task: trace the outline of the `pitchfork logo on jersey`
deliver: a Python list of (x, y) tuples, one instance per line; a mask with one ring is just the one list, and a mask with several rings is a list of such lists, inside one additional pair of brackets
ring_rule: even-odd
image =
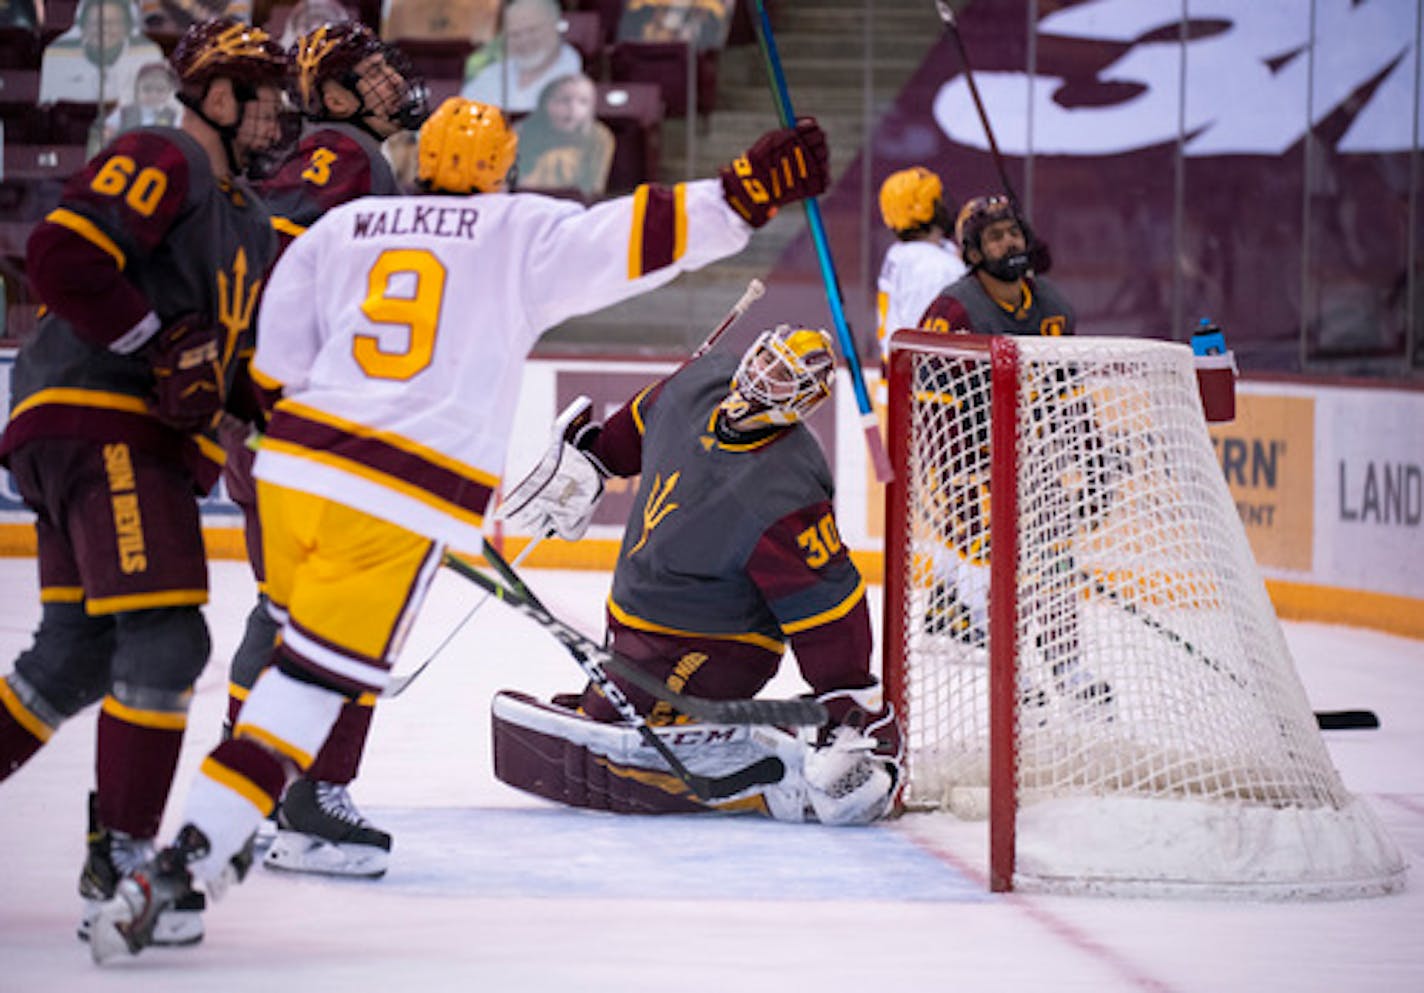
[(239, 247), (233, 261), (231, 276), (220, 269), (217, 273), (218, 320), (228, 333), (221, 366), (226, 369), (239, 340), (244, 332), (250, 327), (263, 279), (257, 278), (248, 283), (248, 261), (244, 249)]
[(638, 542), (628, 550), (627, 557), (630, 557), (644, 546), (654, 528), (680, 505), (671, 501), (670, 497), (680, 477), (680, 471), (672, 473), (665, 482), (659, 474), (654, 477), (642, 513), (643, 530)]

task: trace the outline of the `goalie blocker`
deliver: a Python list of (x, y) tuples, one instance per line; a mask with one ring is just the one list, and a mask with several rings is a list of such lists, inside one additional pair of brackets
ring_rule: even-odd
[(498, 780), (523, 791), (570, 806), (627, 814), (756, 813), (782, 821), (863, 826), (889, 812), (900, 771), (897, 758), (874, 754), (876, 739), (847, 724), (819, 734), (818, 745), (771, 726), (688, 723), (658, 727), (653, 730), (684, 764), (706, 776), (727, 775), (774, 755), (787, 770), (779, 783), (755, 786), (713, 803), (698, 800), (631, 726), (596, 721), (559, 703), (546, 703), (515, 691), (500, 691), (492, 703), (493, 764)]

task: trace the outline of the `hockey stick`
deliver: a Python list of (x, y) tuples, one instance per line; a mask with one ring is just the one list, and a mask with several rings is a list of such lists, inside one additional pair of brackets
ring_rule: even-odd
[(1200, 661), (1210, 669), (1227, 678), (1238, 687), (1247, 689), (1247, 683), (1237, 674), (1206, 654), (1178, 633), (1099, 580), (1080, 569), (1078, 574), (1091, 583), (1093, 591), (1107, 599), (1148, 628), (1156, 632), (1169, 642)]
[[(409, 687), (444, 650), (458, 634), (490, 599), (490, 594), (480, 598), (434, 650), (416, 667), (406, 675), (393, 678), (380, 695), (384, 698), (395, 698), (405, 692)], [(515, 559), (515, 565), (522, 564), (541, 542), (552, 535), (552, 531), (533, 536)]]
[[(804, 200), (806, 214), (838, 340), (850, 375), (870, 457), (878, 482), (887, 483), (893, 479), (893, 472), (865, 382), (857, 349), (846, 318), (839, 284), (818, 202), (813, 196)], [(783, 127), (794, 128), (796, 120), (772, 29), (762, 0), (754, 0), (758, 38), (771, 83), (779, 120)]]
[[(712, 777), (692, 773), (636, 710), (618, 685), (609, 678), (601, 663), (613, 657), (593, 641), (552, 616), (522, 582), (518, 584), (524, 592), (493, 579), (456, 557), (448, 555), (444, 564), (549, 630), (564, 646), (597, 689), (617, 710), (619, 714), (659, 756), (696, 797), (710, 801), (732, 796), (754, 786), (780, 782), (787, 770), (779, 758), (768, 756), (742, 769), (724, 776)], [(486, 541), (483, 555), (504, 574), (511, 568)]]
[[(972, 71), (967, 52), (957, 25), (956, 15), (947, 0), (934, 0), (940, 18), (948, 30), (960, 58), (961, 66), (976, 110), (987, 139), (993, 160), (1001, 182), (1015, 215), (1032, 231), (1016, 193), (1009, 179), (1006, 168)], [(1034, 234), (1030, 234), (1028, 248), (1033, 271), (1039, 275), (1045, 275), (1051, 270), (1052, 260), (1048, 246)]]
[(595, 659), (596, 663), (627, 677), (629, 681), (691, 717), (712, 723), (735, 724), (762, 724), (788, 726), (818, 726), (830, 719), (824, 705), (810, 699), (717, 700), (686, 695), (673, 690), (602, 647), (597, 642), (553, 616), (499, 553), (486, 543), (484, 556), (501, 576), (501, 581), (491, 578), (459, 558), (447, 556), (443, 564), (490, 592), (549, 630), (573, 654), (575, 649)]
[[(1095, 578), (1082, 573), (1091, 582), (1095, 592), (1104, 596), (1147, 627), (1161, 635), (1168, 641), (1204, 663), (1210, 669), (1225, 676), (1239, 687), (1246, 688), (1246, 681), (1203, 652), (1179, 634)], [(1313, 711), (1318, 728), (1324, 730), (1375, 729), (1381, 725), (1378, 716), (1373, 710), (1357, 709), (1358, 710)]]
[(705, 355), (722, 335), (727, 330), (749, 309), (751, 305), (765, 293), (765, 287), (761, 280), (753, 278), (742, 295), (723, 319), (683, 363), (685, 366)]
[(1321, 711), (1314, 712), (1318, 727), (1323, 730), (1376, 729), (1380, 727), (1380, 719), (1374, 710), (1360, 709), (1358, 710)]

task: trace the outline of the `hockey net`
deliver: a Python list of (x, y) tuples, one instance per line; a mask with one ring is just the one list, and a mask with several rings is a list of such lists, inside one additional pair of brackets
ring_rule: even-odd
[(1388, 891), (1402, 884), (1403, 859), (1368, 808), (1346, 791), (1327, 753), (1207, 434), (1189, 347), (1170, 343), (1118, 338), (1026, 338), (899, 332), (891, 344), (889, 436), (896, 477), (887, 494), (885, 681), (905, 723), (907, 750), (903, 806), (988, 818), (992, 888), (1265, 896), (1346, 896)]

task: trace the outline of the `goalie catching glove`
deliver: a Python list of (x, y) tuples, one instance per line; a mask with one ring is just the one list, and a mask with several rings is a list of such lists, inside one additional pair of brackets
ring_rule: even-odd
[(900, 728), (892, 705), (883, 702), (879, 686), (861, 689), (832, 691), (816, 698), (831, 712), (831, 721), (821, 730), (818, 739), (805, 758), (802, 772), (810, 805), (820, 823), (828, 825), (864, 825), (879, 819), (891, 811), (900, 777), (903, 748)]
[(818, 195), (826, 189), (830, 170), (826, 135), (813, 117), (802, 117), (793, 128), (784, 128), (764, 134), (741, 156), (719, 170), (725, 201), (755, 229), (765, 225), (776, 213), (780, 206)]
[(595, 440), (600, 427), (591, 423), (592, 403), (588, 397), (579, 396), (555, 420), (550, 447), (538, 465), (512, 489), (501, 503), (497, 515), (518, 529), (539, 536), (554, 534), (570, 542), (579, 540), (586, 531), (597, 503), (603, 492), (603, 481), (610, 473), (584, 449)]

